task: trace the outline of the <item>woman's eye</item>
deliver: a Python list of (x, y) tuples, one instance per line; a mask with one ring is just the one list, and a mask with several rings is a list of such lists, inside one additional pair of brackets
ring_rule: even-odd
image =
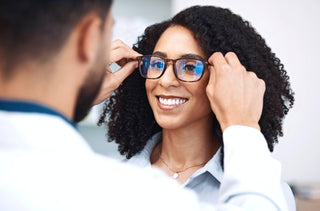
[(184, 69), (187, 71), (192, 71), (192, 73), (195, 69), (196, 68), (195, 65), (191, 64), (186, 64)]
[(156, 68), (159, 69), (163, 68), (164, 65), (163, 62), (159, 62), (161, 61), (157, 62), (153, 62), (150, 64), (152, 68)]

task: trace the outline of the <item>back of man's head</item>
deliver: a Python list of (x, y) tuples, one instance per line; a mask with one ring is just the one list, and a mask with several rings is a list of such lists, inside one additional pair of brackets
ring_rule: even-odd
[(0, 0), (0, 73), (3, 77), (8, 78), (12, 75), (16, 66), (21, 64), (26, 61), (31, 61), (44, 62), (48, 60), (59, 51), (77, 23), (87, 14), (92, 12), (97, 13), (104, 21), (113, 0), (25, 0), (21, 1), (5, 0)]

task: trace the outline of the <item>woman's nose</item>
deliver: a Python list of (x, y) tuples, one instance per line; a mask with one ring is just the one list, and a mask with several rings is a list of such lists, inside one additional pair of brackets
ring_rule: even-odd
[(175, 75), (173, 67), (174, 64), (171, 62), (169, 62), (166, 67), (163, 74), (159, 79), (159, 84), (164, 87), (177, 86), (181, 85), (180, 84), (179, 80)]

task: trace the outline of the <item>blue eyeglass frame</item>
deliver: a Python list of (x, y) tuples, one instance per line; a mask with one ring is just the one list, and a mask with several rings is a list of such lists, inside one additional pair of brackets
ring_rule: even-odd
[[(137, 57), (138, 63), (143, 62), (145, 58), (150, 57), (150, 58), (153, 57), (159, 58), (163, 60), (165, 64), (164, 69), (160, 75), (158, 77), (154, 78), (149, 78), (145, 76), (142, 74), (141, 65), (139, 65), (139, 72), (142, 77), (148, 79), (157, 79), (161, 77), (164, 73), (166, 70), (168, 65), (167, 64), (168, 62), (172, 62), (174, 73), (176, 77), (177, 78), (181, 81), (186, 82), (194, 82), (199, 81), (202, 77), (204, 73), (206, 66), (210, 65), (209, 64), (206, 60), (199, 58), (187, 58), (181, 57), (183, 58), (172, 59), (164, 58), (160, 56), (149, 55), (145, 55), (143, 56), (139, 56)], [(197, 61), (199, 61), (203, 63), (203, 70), (201, 75), (198, 80), (187, 81), (179, 78), (177, 74), (176, 66), (176, 62), (183, 59), (191, 59)]]

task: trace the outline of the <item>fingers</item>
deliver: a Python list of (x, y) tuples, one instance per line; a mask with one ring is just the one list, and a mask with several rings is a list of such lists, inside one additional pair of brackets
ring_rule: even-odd
[(227, 68), (228, 64), (226, 60), (221, 52), (216, 52), (209, 58), (208, 62), (213, 66), (216, 67), (216, 70), (222, 70), (226, 68)]
[(262, 113), (263, 105), (263, 97), (265, 92), (266, 86), (264, 81), (258, 78), (254, 72), (247, 71), (245, 67), (241, 63), (235, 53), (231, 52), (227, 53), (225, 56), (220, 52), (216, 52), (207, 60), (213, 66), (209, 67), (210, 72), (210, 76), (206, 91), (211, 107), (217, 118), (223, 131), (228, 127), (232, 125), (243, 125), (261, 129), (258, 123)]
[[(118, 39), (118, 40), (113, 41), (111, 45), (111, 57), (110, 61), (111, 63), (115, 62), (122, 67), (109, 76), (112, 77), (111, 81), (114, 81), (119, 82), (115, 84), (116, 88), (122, 83), (122, 81), (132, 73), (134, 69), (138, 67), (138, 63), (136, 59), (136, 57), (142, 55), (132, 49), (127, 45), (125, 43)], [(129, 61), (132, 60), (134, 61)]]
[(141, 56), (142, 55), (130, 48), (130, 47), (120, 40), (116, 40), (111, 43), (111, 46), (110, 61), (109, 65), (113, 64), (111, 63), (117, 62), (118, 64), (118, 65), (122, 66), (126, 64), (128, 59), (135, 60), (137, 56)]
[(208, 60), (211, 65), (215, 66), (218, 71), (226, 70), (230, 70), (232, 69), (236, 70), (245, 69), (239, 60), (237, 56), (234, 52), (227, 52), (225, 56), (220, 52), (216, 52), (212, 54), (212, 55)]
[(135, 69), (136, 68), (138, 63), (135, 61), (131, 61), (133, 62), (129, 62), (117, 71), (116, 72), (112, 72), (108, 70), (107, 69), (103, 84), (102, 85), (99, 92), (96, 97), (92, 105), (96, 105), (102, 102), (112, 95), (112, 94), (120, 85)]
[(232, 66), (232, 67), (241, 66), (242, 66), (242, 65), (239, 60), (237, 56), (234, 52), (228, 52), (225, 56), (225, 58), (228, 64)]
[(110, 77), (112, 77), (111, 80), (114, 80), (118, 82), (118, 83), (115, 84), (116, 88), (115, 86), (115, 90), (122, 82), (126, 78), (138, 67), (138, 62), (136, 61), (132, 61), (127, 63), (121, 68), (112, 74)]
[(133, 61), (127, 63), (122, 67), (116, 71), (114, 72), (110, 72), (109, 70), (106, 74), (105, 80), (108, 85), (105, 89), (108, 89), (108, 91), (112, 91), (112, 92), (119, 87), (122, 82), (138, 67), (138, 63), (137, 61)]
[(118, 88), (123, 81), (127, 77), (137, 68), (138, 64), (136, 57), (142, 55), (132, 49), (120, 40), (116, 40), (111, 43), (111, 47), (110, 58), (109, 66), (115, 62), (122, 67), (113, 73), (107, 66), (104, 81), (98, 94), (93, 104), (95, 105), (100, 103), (109, 97), (110, 97), (114, 90)]

